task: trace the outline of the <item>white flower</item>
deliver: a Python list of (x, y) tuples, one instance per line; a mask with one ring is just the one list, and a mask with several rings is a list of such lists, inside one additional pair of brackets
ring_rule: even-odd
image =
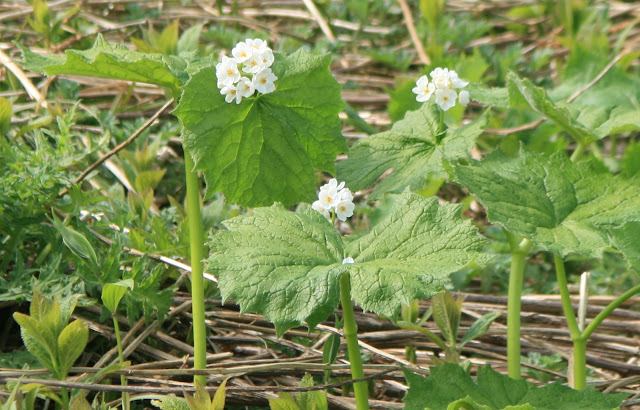
[(258, 53), (254, 53), (249, 59), (245, 61), (242, 69), (245, 73), (256, 74), (266, 68), (268, 68), (264, 65), (262, 56)]
[[(237, 93), (242, 97), (247, 98), (245, 97), (249, 97), (254, 94), (255, 89), (253, 84), (251, 80), (245, 77), (241, 77), (237, 85)], [(239, 103), (239, 101), (236, 102)]]
[(264, 50), (260, 51), (259, 52), (264, 68), (268, 68), (269, 67), (273, 64), (274, 60), (274, 56), (273, 51), (269, 48), (265, 48)]
[(424, 102), (429, 100), (435, 90), (435, 85), (429, 82), (427, 76), (422, 76), (417, 80), (416, 85), (412, 90), (416, 95), (416, 100), (419, 102)]
[(462, 91), (461, 90), (458, 96), (458, 100), (461, 105), (466, 107), (468, 104), (470, 100), (469, 96), (469, 92), (465, 90)]
[(449, 73), (448, 78), (450, 82), (451, 85), (455, 88), (462, 88), (466, 87), (469, 83), (459, 78), (457, 72), (456, 72), (452, 70)]
[(344, 222), (347, 218), (352, 217), (355, 206), (353, 202), (343, 200), (337, 204), (335, 208), (338, 219)]
[(324, 208), (328, 210), (335, 207), (339, 201), (339, 195), (337, 189), (327, 189), (323, 190), (321, 189), (319, 193), (318, 198), (320, 205)]
[(256, 50), (245, 42), (239, 42), (232, 50), (232, 54), (234, 58), (237, 63), (242, 63), (251, 58), (255, 51)]
[(352, 193), (349, 188), (344, 188), (339, 191), (339, 195), (340, 201), (353, 201), (354, 198)]
[(319, 201), (317, 200), (312, 204), (312, 208), (317, 211), (319, 212), (329, 220), (330, 220), (330, 214), (328, 209), (324, 208), (323, 204)]
[(225, 95), (225, 100), (227, 103), (231, 103), (234, 99), (236, 100), (236, 104), (239, 104), (242, 99), (242, 95), (238, 93), (238, 90), (236, 86), (232, 84), (223, 87), (220, 92), (223, 95)]
[(436, 89), (435, 93), (436, 97), (435, 101), (440, 107), (444, 111), (446, 111), (454, 106), (455, 106), (455, 102), (457, 95), (456, 91), (452, 89), (448, 88), (443, 88), (441, 89)]
[(355, 263), (353, 258), (351, 257), (347, 257), (343, 259), (342, 264), (353, 264)]
[[(222, 89), (225, 85), (231, 85), (237, 82), (240, 78), (240, 73), (238, 69), (237, 64), (234, 59), (230, 58), (224, 55), (221, 62), (216, 65), (216, 74), (218, 87)], [(219, 87), (222, 85), (223, 87)]]
[(433, 84), (435, 85), (436, 89), (440, 89), (449, 88), (451, 84), (449, 78), (449, 70), (446, 68), (442, 68), (438, 67), (429, 74), (433, 80)]
[(270, 68), (266, 68), (254, 75), (253, 82), (254, 88), (263, 94), (269, 93), (275, 91), (275, 86), (274, 82), (279, 78), (275, 76)]
[(261, 39), (248, 39), (244, 42), (249, 46), (255, 50), (262, 52), (263, 50), (268, 48), (267, 42)]

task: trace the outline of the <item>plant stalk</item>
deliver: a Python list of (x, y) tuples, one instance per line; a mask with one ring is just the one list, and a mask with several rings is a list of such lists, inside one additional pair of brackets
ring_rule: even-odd
[(590, 337), (597, 327), (601, 324), (604, 319), (612, 313), (615, 309), (621, 305), (627, 300), (636, 294), (640, 293), (640, 285), (636, 285), (620, 296), (614, 300), (601, 311), (588, 326), (584, 329), (583, 335), (586, 339)]
[[(185, 151), (184, 155), (186, 180), (187, 212), (189, 231), (191, 274), (192, 309), (193, 323), (194, 369), (206, 369), (206, 331), (204, 303), (204, 284), (203, 269), (204, 247), (204, 235), (201, 212), (198, 175), (194, 168), (194, 163), (189, 152)], [(202, 386), (206, 386), (206, 375), (196, 375), (193, 382), (198, 381)]]
[(527, 255), (532, 245), (528, 239), (523, 239), (512, 235), (507, 232), (512, 256), (510, 269), (507, 312), (507, 346), (508, 374), (510, 378), (517, 379), (521, 378), (521, 369), (520, 362), (521, 358), (520, 331), (520, 324), (521, 302), (525, 265)]
[[(351, 297), (350, 274), (344, 273), (340, 280), (340, 293), (343, 316), (343, 332), (346, 339), (352, 376), (352, 380), (364, 377), (363, 367), (357, 335), (357, 326)], [(354, 389), (357, 410), (365, 410), (369, 409), (368, 400), (368, 386), (366, 382), (363, 381), (354, 383)]]
[(586, 388), (586, 350), (587, 338), (581, 336), (577, 339), (573, 339), (573, 354), (572, 358), (573, 362), (573, 373), (572, 383), (570, 383), (570, 387), (579, 390)]
[[(124, 357), (119, 324), (115, 315), (112, 316), (114, 326), (114, 330), (116, 338), (119, 362), (124, 364)], [(122, 406), (123, 410), (130, 410), (130, 405), (128, 392), (122, 391)], [(121, 386), (127, 386), (127, 381), (125, 375), (120, 375), (121, 382)]]

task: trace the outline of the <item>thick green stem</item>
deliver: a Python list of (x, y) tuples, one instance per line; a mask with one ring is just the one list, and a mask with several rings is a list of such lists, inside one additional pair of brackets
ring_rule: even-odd
[(519, 238), (507, 233), (510, 245), (512, 257), (511, 262), (509, 281), (507, 316), (507, 344), (508, 376), (514, 379), (519, 379), (521, 375), (520, 359), (521, 361), (520, 325), (521, 301), (526, 258), (532, 244), (528, 239)]
[(575, 149), (570, 157), (571, 161), (575, 162), (579, 160), (583, 155), (584, 153), (586, 148), (586, 144), (581, 141), (578, 141)]
[[(124, 357), (122, 344), (119, 326), (119, 324), (115, 315), (113, 315), (114, 331), (115, 333), (118, 352), (119, 361), (121, 364), (124, 363)], [(123, 410), (129, 410), (130, 406), (129, 397), (128, 392), (122, 392), (122, 406)], [(125, 375), (120, 375), (121, 382), (121, 386), (127, 386), (127, 381)]]
[[(198, 177), (197, 173), (194, 169), (194, 163), (189, 153), (185, 151), (184, 155), (186, 176), (187, 212), (189, 231), (190, 251), (192, 299), (193, 334), (194, 356), (194, 369), (206, 369), (206, 331), (204, 303), (204, 284), (203, 269), (204, 247), (204, 234), (202, 221)], [(206, 386), (206, 375), (196, 375), (193, 382), (198, 381), (202, 386)]]
[[(414, 324), (418, 318), (419, 312), (419, 299), (414, 299), (410, 304), (402, 306), (401, 315), (402, 320), (409, 323)], [(412, 363), (417, 363), (416, 346), (405, 346), (405, 359)]]
[(586, 348), (587, 338), (581, 337), (573, 340), (573, 354), (572, 358), (573, 362), (573, 375), (571, 387), (577, 390), (583, 390), (586, 386)]
[[(351, 298), (350, 276), (347, 272), (341, 276), (340, 283), (341, 303), (343, 315), (343, 332), (346, 339), (352, 376), (352, 380), (364, 377), (363, 367), (357, 335), (357, 326)], [(366, 382), (358, 382), (354, 384), (354, 389), (357, 410), (364, 410), (369, 409), (368, 400), (368, 386)]]

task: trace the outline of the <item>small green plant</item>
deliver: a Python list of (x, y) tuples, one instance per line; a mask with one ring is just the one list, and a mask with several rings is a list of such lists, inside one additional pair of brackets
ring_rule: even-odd
[[(87, 324), (80, 320), (69, 321), (71, 314), (75, 308), (77, 298), (73, 296), (63, 299), (61, 304), (57, 299), (50, 301), (38, 292), (35, 292), (30, 307), (30, 316), (17, 312), (13, 316), (20, 326), (22, 339), (29, 352), (37, 358), (52, 374), (58, 380), (65, 380), (71, 367), (84, 351), (88, 341), (89, 332)], [(69, 394), (64, 386), (61, 390), (60, 403), (67, 408), (69, 404)]]
[[(294, 397), (291, 393), (285, 392), (279, 393), (278, 398), (269, 398), (269, 405), (272, 410), (327, 410), (328, 406), (326, 392), (322, 391), (304, 391), (302, 392), (297, 392)], [(313, 377), (307, 373), (301, 380), (298, 387), (302, 388), (313, 387), (314, 383)]]
[(159, 399), (155, 399), (151, 401), (152, 405), (163, 410), (224, 410), (225, 406), (226, 392), (226, 387), (227, 379), (222, 382), (214, 395), (212, 400), (204, 387), (196, 379), (195, 384), (196, 393), (193, 396), (187, 392), (184, 392), (185, 398), (173, 396), (166, 396)]
[[(444, 361), (436, 357), (431, 358), (438, 366), (445, 362), (460, 363), (460, 356), (462, 348), (469, 342), (485, 334), (494, 320), (502, 314), (498, 312), (489, 313), (476, 320), (463, 336), (459, 343), (458, 340), (458, 332), (459, 324), (462, 313), (462, 296), (455, 298), (448, 290), (432, 297), (432, 306), (417, 323), (413, 323), (404, 321), (400, 321), (396, 324), (401, 328), (417, 331), (421, 333), (438, 346), (444, 352)], [(432, 315), (443, 337), (440, 337), (422, 326), (427, 319)], [(471, 363), (467, 361), (462, 364), (464, 368), (469, 369)]]

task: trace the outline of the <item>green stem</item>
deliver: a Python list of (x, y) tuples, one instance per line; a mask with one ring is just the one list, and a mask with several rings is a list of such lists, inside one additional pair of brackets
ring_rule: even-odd
[(604, 308), (585, 329), (582, 334), (585, 339), (589, 338), (595, 329), (601, 324), (604, 319), (612, 313), (615, 309), (621, 305), (627, 300), (636, 294), (640, 293), (640, 285), (636, 285), (622, 295), (617, 298)]
[[(115, 333), (118, 352), (119, 361), (121, 364), (124, 363), (124, 359), (123, 350), (120, 331), (119, 324), (115, 315), (112, 316), (114, 327), (114, 331)], [(123, 410), (129, 410), (130, 407), (129, 396), (127, 392), (122, 392), (122, 406)], [(121, 382), (121, 386), (127, 386), (127, 381), (124, 375), (120, 375)]]
[(578, 139), (576, 147), (570, 158), (572, 160), (571, 161), (575, 162), (579, 160), (583, 155), (585, 151), (586, 147), (586, 144), (579, 140)]
[[(340, 293), (343, 316), (343, 332), (346, 339), (352, 376), (352, 380), (364, 377), (363, 367), (357, 335), (357, 326), (353, 306), (351, 300), (351, 295), (350, 274), (344, 273), (340, 280)], [(354, 383), (354, 389), (357, 410), (364, 410), (369, 409), (368, 400), (368, 386), (365, 381)]]
[(60, 391), (61, 395), (61, 400), (63, 404), (62, 408), (65, 409), (69, 409), (69, 405), (70, 401), (68, 391), (66, 387), (61, 387)]
[[(189, 230), (191, 272), (192, 300), (193, 334), (194, 356), (194, 369), (206, 369), (206, 329), (204, 309), (204, 281), (203, 272), (204, 242), (204, 234), (202, 222), (198, 178), (197, 171), (194, 170), (194, 163), (189, 152), (185, 152), (184, 157), (186, 174), (187, 214)], [(202, 386), (206, 386), (206, 375), (196, 375), (193, 382), (198, 381)]]
[(561, 256), (554, 254), (554, 262), (556, 271), (556, 275), (564, 314), (565, 314), (571, 337), (574, 340), (578, 339), (583, 335), (580, 331), (570, 297), (564, 262)]
[(581, 337), (573, 340), (573, 357), (572, 355), (573, 363), (573, 382), (571, 387), (577, 390), (583, 390), (586, 386), (586, 348), (587, 338)]
[[(402, 320), (409, 323), (414, 324), (418, 318), (419, 312), (419, 299), (414, 299), (410, 304), (402, 306), (401, 315)], [(405, 359), (413, 364), (417, 363), (416, 346), (405, 346)]]
[(509, 240), (512, 256), (510, 269), (507, 312), (507, 344), (508, 376), (514, 379), (519, 379), (521, 375), (520, 359), (521, 361), (520, 325), (521, 301), (526, 258), (532, 244), (528, 239), (514, 236), (507, 232), (507, 236)]

